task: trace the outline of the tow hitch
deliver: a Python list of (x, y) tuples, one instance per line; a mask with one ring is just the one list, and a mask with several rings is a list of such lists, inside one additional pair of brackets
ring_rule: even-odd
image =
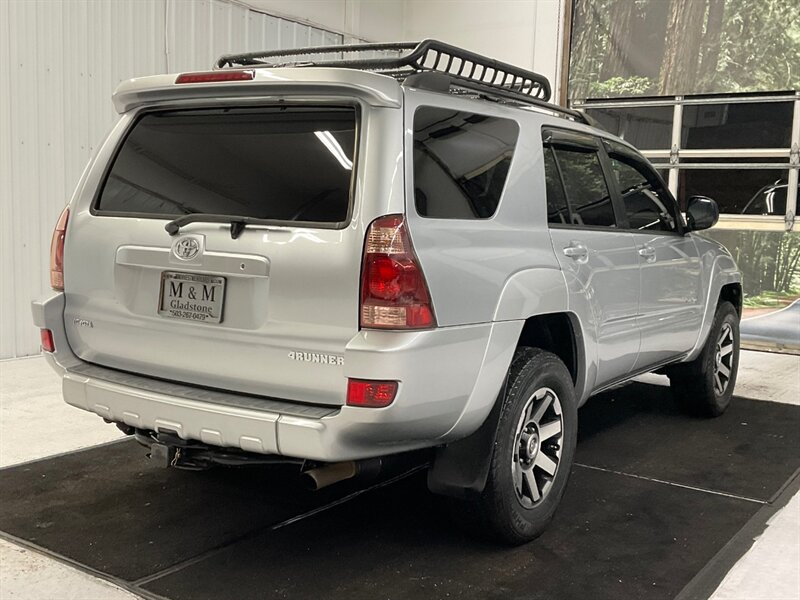
[(180, 447), (171, 446), (158, 442), (153, 442), (150, 446), (150, 452), (147, 454), (148, 458), (162, 468), (166, 468), (172, 466), (176, 466), (180, 456)]
[(295, 464), (300, 465), (305, 461), (295, 458), (246, 452), (238, 449), (213, 446), (196, 441), (183, 439), (175, 432), (162, 430), (158, 432), (133, 428), (122, 424), (117, 424), (118, 428), (128, 435), (133, 435), (138, 442), (149, 449), (147, 457), (158, 466), (164, 468), (173, 467), (188, 470), (204, 470), (217, 466), (271, 465), (282, 464)]
[(417, 451), (382, 457), (332, 463), (322, 463), (296, 458), (247, 452), (239, 449), (213, 446), (198, 441), (182, 439), (176, 432), (162, 430), (158, 432), (136, 428), (116, 422), (117, 427), (127, 435), (132, 435), (139, 443), (148, 448), (147, 457), (159, 467), (199, 471), (209, 469), (215, 466), (282, 465), (297, 465), (303, 482), (308, 489), (316, 491), (340, 482), (350, 480), (372, 480), (382, 474), (390, 475), (412, 467), (429, 466), (430, 451)]

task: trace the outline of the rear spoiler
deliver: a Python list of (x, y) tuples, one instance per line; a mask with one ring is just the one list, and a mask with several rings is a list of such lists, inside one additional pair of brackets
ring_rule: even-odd
[(325, 98), (354, 97), (374, 106), (397, 108), (402, 107), (402, 91), (398, 82), (392, 78), (384, 75), (347, 69), (285, 68), (274, 70), (261, 68), (256, 70), (252, 80), (203, 83), (175, 84), (179, 74), (149, 76), (126, 80), (119, 84), (112, 97), (116, 111), (122, 114), (142, 106), (150, 104), (191, 99), (221, 99), (294, 95)]

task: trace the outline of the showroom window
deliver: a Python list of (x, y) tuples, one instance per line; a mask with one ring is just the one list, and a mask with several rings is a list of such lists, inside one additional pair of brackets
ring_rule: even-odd
[(763, 103), (714, 103), (684, 106), (681, 127), (681, 147), (689, 149), (738, 148), (790, 148), (793, 102), (765, 102)]
[(637, 106), (622, 110), (613, 107), (594, 109), (588, 112), (604, 129), (621, 137), (636, 147), (641, 150), (650, 149), (669, 148), (671, 144), (672, 132), (673, 110), (671, 106)]
[[(692, 160), (692, 169), (680, 169), (678, 180), (678, 196), (684, 199), (694, 195), (706, 195), (725, 202), (725, 210), (720, 203), (721, 211), (737, 215), (767, 214), (751, 212), (766, 190), (778, 188), (786, 192), (789, 169), (780, 159), (770, 158), (760, 159), (759, 163), (753, 163), (749, 158), (699, 158)], [(779, 212), (771, 212), (767, 215), (784, 217), (786, 210), (786, 201)], [(702, 168), (708, 164), (713, 168)], [(778, 207), (773, 203), (773, 209)]]
[(786, 92), (601, 100), (588, 100), (573, 106), (583, 109), (607, 130), (638, 147), (669, 184), (670, 190), (678, 200), (681, 210), (686, 210), (686, 200), (693, 195), (705, 195), (716, 199), (722, 213), (721, 226), (741, 226), (746, 222), (761, 221), (759, 228), (792, 229), (797, 208), (800, 161), (800, 92)]

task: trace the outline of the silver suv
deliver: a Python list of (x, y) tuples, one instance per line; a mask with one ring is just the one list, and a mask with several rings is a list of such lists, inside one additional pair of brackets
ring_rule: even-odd
[(589, 125), (583, 114), (549, 104), (549, 82), (539, 75), (431, 40), (421, 43), (309, 49), (222, 57), (215, 71), (146, 77), (122, 82), (112, 98), (121, 118), (85, 172), (55, 229), (51, 255), (52, 296), (32, 304), (47, 359), (62, 377), (65, 402), (98, 415), (149, 446), (151, 457), (164, 465), (199, 469), (216, 464), (292, 462), (318, 487), (374, 470), (399, 453), (429, 449), (428, 485), (433, 492), (453, 496), (495, 537), (514, 544), (528, 541), (543, 531), (563, 493), (575, 453), (578, 408), (591, 396), (645, 372), (667, 373), (678, 402), (691, 411), (715, 416), (727, 409), (737, 376), (741, 275), (726, 249), (691, 232), (712, 226), (719, 214), (713, 200), (689, 198), (685, 219), (660, 176), (631, 145)]

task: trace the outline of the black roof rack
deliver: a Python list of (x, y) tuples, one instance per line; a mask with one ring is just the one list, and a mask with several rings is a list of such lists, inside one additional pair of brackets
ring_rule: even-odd
[[(543, 75), (477, 54), (437, 40), (428, 39), (418, 42), (379, 43), (325, 46), (224, 55), (217, 60), (216, 68), (267, 67), (335, 67), (372, 71), (391, 76), (417, 87), (430, 87), (439, 91), (464, 90), (475, 92), (484, 97), (538, 107), (589, 124), (583, 113), (549, 103), (551, 88), (548, 79)], [(359, 58), (344, 58), (349, 54), (358, 54)]]

